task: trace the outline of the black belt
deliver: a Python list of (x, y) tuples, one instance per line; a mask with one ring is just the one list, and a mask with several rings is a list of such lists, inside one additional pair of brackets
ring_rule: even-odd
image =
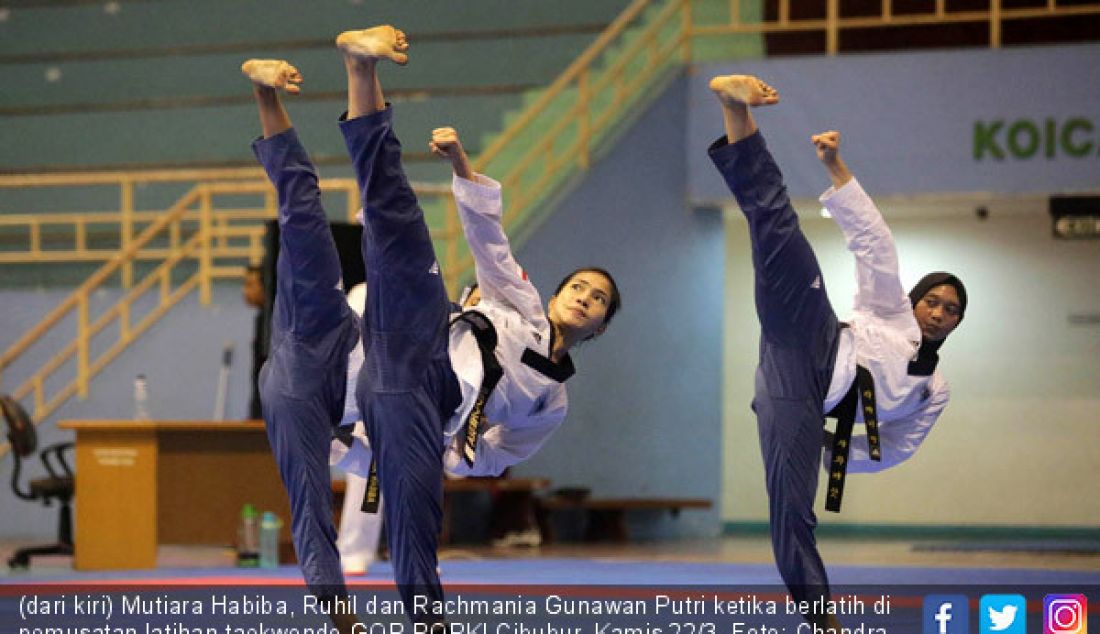
[(477, 441), (486, 419), (484, 408), (493, 390), (503, 376), (503, 370), (495, 354), (498, 338), (495, 328), (490, 320), (483, 313), (471, 310), (462, 313), (452, 321), (452, 325), (460, 321), (469, 325), (470, 331), (474, 336), (481, 354), (483, 369), (483, 379), (472, 408), (463, 425), (463, 459), (470, 468), (474, 465)]
[[(376, 463), (372, 449), (372, 455), (364, 498), (361, 504), (361, 511), (365, 513), (377, 514), (380, 497)], [(348, 425), (334, 428), (333, 437), (351, 450), (355, 440), (352, 434), (354, 426)]]
[(380, 500), (380, 493), (376, 462), (372, 450), (372, 455), (364, 498), (361, 505), (361, 511), (365, 513), (376, 514), (378, 511)]
[(881, 450), (878, 428), (873, 377), (867, 368), (856, 365), (856, 378), (846, 395), (826, 416), (836, 418), (838, 422), (833, 442), (826, 507), (828, 511), (839, 512), (842, 500), (852, 431), (857, 408), (862, 400), (864, 422), (866, 427), (870, 459), (877, 461), (881, 460)]

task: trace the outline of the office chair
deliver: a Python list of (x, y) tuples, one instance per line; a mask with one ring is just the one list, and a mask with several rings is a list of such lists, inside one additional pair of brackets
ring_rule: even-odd
[[(72, 555), (73, 551), (71, 501), (74, 494), (74, 475), (63, 455), (63, 451), (73, 448), (74, 444), (70, 442), (57, 443), (42, 450), (39, 455), (49, 477), (29, 480), (24, 491), (19, 482), (23, 460), (31, 456), (38, 446), (35, 425), (20, 404), (7, 395), (0, 395), (0, 407), (8, 428), (8, 437), (14, 462), (12, 472), (12, 489), (16, 496), (25, 500), (41, 500), (47, 507), (54, 499), (60, 503), (58, 542), (47, 546), (20, 548), (8, 561), (9, 568), (28, 568), (32, 556), (50, 554)], [(56, 467), (49, 458), (52, 453)]]

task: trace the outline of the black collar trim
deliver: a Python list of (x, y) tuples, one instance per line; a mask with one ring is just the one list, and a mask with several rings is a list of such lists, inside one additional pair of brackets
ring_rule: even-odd
[(559, 363), (555, 363), (547, 357), (540, 354), (530, 348), (526, 348), (521, 357), (521, 362), (547, 377), (559, 383), (563, 383), (575, 374), (575, 368), (571, 358), (567, 353)]

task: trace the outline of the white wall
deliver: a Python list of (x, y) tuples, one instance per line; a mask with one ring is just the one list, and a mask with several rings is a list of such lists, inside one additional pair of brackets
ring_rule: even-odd
[[(979, 222), (970, 206), (945, 204), (940, 215), (911, 215), (881, 202), (898, 244), (903, 285), (909, 286), (930, 270), (952, 270), (967, 284), (970, 304), (964, 321), (943, 347), (940, 367), (952, 386), (952, 401), (921, 449), (910, 461), (878, 475), (855, 475), (848, 480), (843, 511), (838, 515), (817, 510), (823, 523), (1093, 527), (1100, 525), (1100, 332), (1100, 324), (1074, 325), (1067, 320), (1071, 314), (1099, 314), (1100, 241), (1054, 241), (1045, 207), (1037, 205), (1015, 212), (1001, 212), (994, 203), (989, 220)], [(723, 520), (736, 522), (767, 520), (767, 509), (755, 422), (749, 409), (759, 330), (752, 302), (752, 274), (747, 233), (741, 213), (735, 208), (726, 214), (727, 262), (725, 332), (724, 459)], [(855, 287), (853, 262), (834, 223), (814, 216), (815, 208), (809, 205), (802, 226), (819, 257), (828, 293), (841, 320), (848, 316)], [(874, 182), (862, 184), (874, 195)]]

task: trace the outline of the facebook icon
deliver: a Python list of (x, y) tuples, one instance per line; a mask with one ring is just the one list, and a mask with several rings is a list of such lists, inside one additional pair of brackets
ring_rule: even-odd
[(923, 634), (968, 634), (969, 600), (966, 595), (930, 595), (924, 598), (923, 607)]

